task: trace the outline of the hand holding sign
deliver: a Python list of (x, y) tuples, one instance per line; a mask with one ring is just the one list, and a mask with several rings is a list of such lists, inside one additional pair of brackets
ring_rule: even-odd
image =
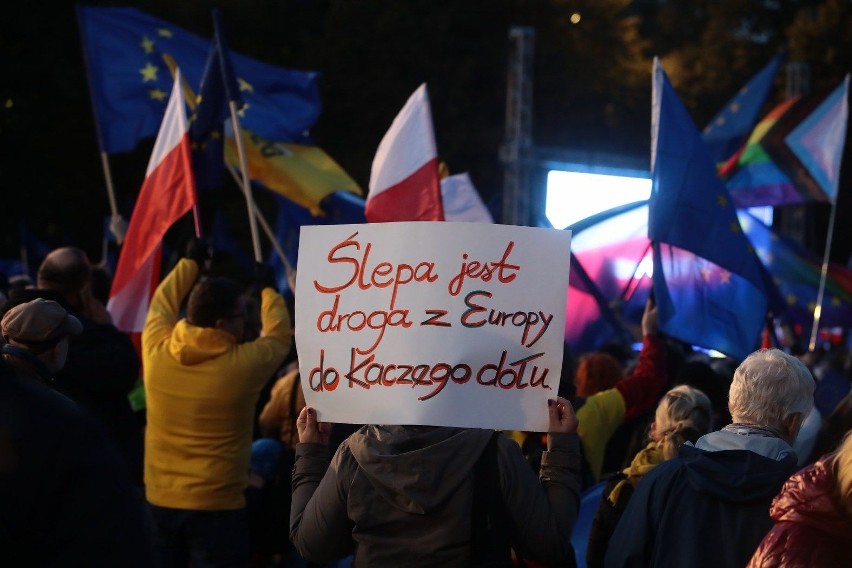
[(321, 423), (317, 421), (317, 416), (316, 411), (312, 408), (308, 406), (302, 409), (296, 422), (299, 440), (300, 443), (313, 443), (317, 444), (328, 445), (332, 425), (328, 423)]
[(571, 404), (566, 398), (558, 397), (556, 400), (548, 399), (548, 408), (549, 424), (548, 433), (576, 433), (579, 422), (576, 417)]
[(301, 231), (296, 293), (296, 338), (307, 403), (316, 409), (319, 419), (334, 422), (393, 424), (421, 424), (545, 431), (547, 427), (546, 400), (557, 392), (561, 368), (571, 233), (548, 229), (466, 223), (411, 222), (358, 225), (306, 226)]

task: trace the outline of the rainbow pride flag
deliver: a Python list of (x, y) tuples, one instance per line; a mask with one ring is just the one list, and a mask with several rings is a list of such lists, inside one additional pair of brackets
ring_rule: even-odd
[(798, 98), (792, 98), (776, 106), (759, 121), (743, 147), (719, 168), (719, 174), (724, 181), (734, 203), (737, 208), (798, 203), (805, 201), (793, 182), (773, 160), (763, 147), (762, 143), (782, 116), (795, 104)]

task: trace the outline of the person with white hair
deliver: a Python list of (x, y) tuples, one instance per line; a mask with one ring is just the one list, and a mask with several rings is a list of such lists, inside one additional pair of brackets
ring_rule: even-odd
[(639, 566), (743, 567), (772, 526), (769, 510), (772, 500), (797, 467), (797, 456), (791, 446), (813, 404), (814, 380), (806, 366), (796, 358), (776, 349), (763, 349), (751, 354), (736, 369), (729, 393), (729, 408), (733, 423), (699, 438), (695, 444), (687, 443), (682, 446), (678, 457), (658, 465), (639, 483), (611, 539), (605, 562), (606, 567)]

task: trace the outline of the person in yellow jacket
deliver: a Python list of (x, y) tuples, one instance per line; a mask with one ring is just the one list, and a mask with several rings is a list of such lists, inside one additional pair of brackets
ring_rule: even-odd
[[(292, 344), (290, 317), (283, 298), (269, 285), (261, 291), (261, 337), (246, 342), (246, 299), (243, 289), (230, 279), (219, 277), (203, 279), (196, 284), (200, 269), (198, 261), (184, 257), (160, 284), (152, 299), (142, 335), (143, 368), (147, 409), (147, 424), (145, 444), (145, 489), (155, 523), (155, 557), (159, 566), (239, 566), (247, 564), (250, 552), (244, 491), (247, 486), (255, 407), (260, 391), (283, 362)], [(180, 305), (189, 292), (185, 319), (178, 319)]]

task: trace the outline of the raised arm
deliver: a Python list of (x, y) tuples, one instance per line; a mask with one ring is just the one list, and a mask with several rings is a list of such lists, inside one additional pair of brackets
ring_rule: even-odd
[(200, 268), (196, 261), (186, 258), (182, 258), (168, 275), (163, 279), (152, 297), (143, 331), (143, 350), (169, 336), (178, 320), (178, 315), (181, 303), (190, 291), (198, 276)]
[(538, 481), (514, 442), (504, 438), (499, 448), (501, 479), (506, 500), (506, 509), (514, 530), (513, 543), (525, 558), (562, 566), (573, 552), (569, 539), (578, 514), (581, 479), (581, 458), (577, 433), (577, 419), (569, 402), (560, 398), (548, 405), (550, 421), (548, 437), (548, 450), (543, 454)]
[(617, 383), (615, 387), (621, 395), (625, 404), (625, 414), (624, 421), (630, 421), (654, 406), (666, 387), (668, 381), (666, 363), (666, 345), (664, 339), (658, 335), (657, 318), (657, 309), (653, 301), (649, 301), (646, 305), (642, 320), (643, 346), (636, 366), (629, 375)]

